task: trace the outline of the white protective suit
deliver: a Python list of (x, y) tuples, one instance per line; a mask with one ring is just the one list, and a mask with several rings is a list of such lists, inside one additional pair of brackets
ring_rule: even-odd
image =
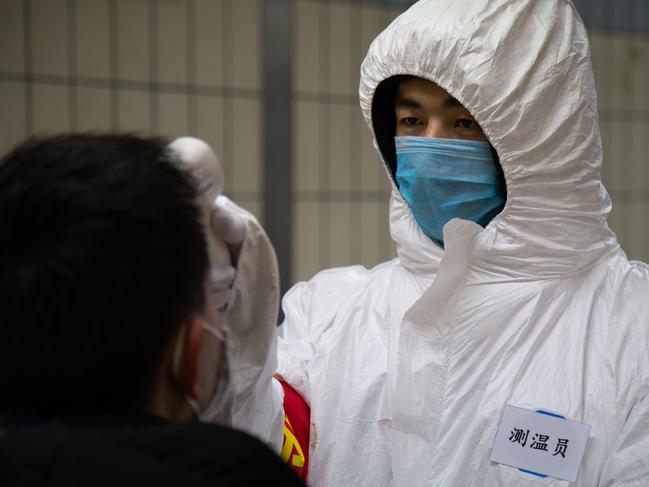
[[(629, 261), (605, 221), (612, 205), (600, 179), (602, 152), (587, 33), (573, 5), (568, 0), (422, 0), (399, 17), (372, 43), (361, 70), (360, 105), (370, 129), (373, 95), (380, 82), (396, 74), (411, 74), (436, 82), (461, 102), (477, 120), (499, 155), (509, 192), (504, 210), (484, 229), (471, 222), (454, 219), (444, 227), (445, 251), (424, 236), (394, 184), (390, 206), (391, 236), (397, 242), (398, 258), (369, 270), (359, 266), (322, 271), (308, 282), (297, 284), (284, 298), (285, 323), (280, 329), (278, 374), (302, 394), (312, 409), (309, 479), (311, 486), (601, 486), (649, 486), (649, 271), (645, 264)], [(576, 483), (533, 476), (489, 460), (502, 409), (508, 404), (532, 410), (542, 408), (593, 426)]]

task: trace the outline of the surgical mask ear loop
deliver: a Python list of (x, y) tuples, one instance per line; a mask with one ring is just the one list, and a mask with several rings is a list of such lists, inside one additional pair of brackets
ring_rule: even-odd
[(198, 405), (191, 397), (187, 396), (185, 396), (186, 401), (191, 409), (192, 413), (191, 421), (194, 422), (199, 422), (200, 420), (199, 414)]
[[(219, 377), (215, 393), (205, 407), (203, 413), (198, 414), (199, 417), (206, 413), (210, 415), (212, 422), (218, 415), (222, 415), (231, 395), (232, 389), (232, 383), (230, 379), (230, 370), (227, 350), (228, 346), (227, 331), (225, 328), (215, 327), (203, 320), (203, 328), (221, 342), (221, 352), (219, 370)], [(226, 423), (222, 417), (220, 423)]]
[[(206, 410), (219, 411), (224, 407), (230, 395), (231, 389), (231, 385), (227, 355), (227, 335), (226, 331), (212, 325), (204, 319), (201, 319), (202, 328), (216, 338), (221, 343), (221, 351), (219, 371), (219, 378), (214, 395), (204, 409)], [(172, 365), (174, 375), (177, 381), (180, 374), (180, 362), (182, 354), (182, 341), (183, 337), (179, 335), (174, 351)], [(201, 412), (197, 402), (185, 393), (185, 399), (191, 409), (193, 421), (200, 421)], [(184, 327), (181, 333), (185, 332)]]
[[(183, 344), (185, 337), (186, 329), (184, 325), (180, 331), (175, 346), (172, 359), (172, 371), (174, 379), (177, 383), (180, 383), (180, 366), (183, 349)], [(192, 412), (192, 421), (199, 421), (199, 415), (198, 405), (195, 400), (185, 393), (184, 396)], [(182, 387), (179, 384), (179, 386), (182, 391)], [(202, 328), (205, 328), (204, 323)]]
[[(183, 389), (180, 383), (180, 364), (182, 356), (183, 342), (185, 338), (184, 334), (187, 332), (184, 325), (178, 334), (172, 358), (172, 376), (174, 380), (178, 385), (181, 390)], [(189, 404), (190, 408), (192, 411), (192, 421), (195, 421), (197, 418), (195, 407), (189, 402), (190, 398), (185, 393), (184, 395), (186, 400)]]

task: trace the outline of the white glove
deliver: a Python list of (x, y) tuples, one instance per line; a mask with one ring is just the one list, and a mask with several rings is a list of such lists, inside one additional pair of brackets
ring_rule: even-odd
[(208, 282), (208, 286), (210, 297), (216, 309), (221, 312), (226, 311), (233, 296), (232, 287), (236, 274), (236, 266), (246, 234), (245, 220), (218, 202), (219, 198), (213, 204), (210, 217), (210, 225), (208, 239), (216, 240), (227, 244), (230, 254), (230, 265), (223, 265), (223, 263), (211, 263), (211, 269)]
[(237, 270), (232, 283), (232, 300), (229, 305), (226, 321), (232, 324), (240, 332), (251, 327), (261, 327), (270, 322), (275, 328), (279, 306), (279, 274), (275, 252), (265, 232), (254, 216), (224, 196), (218, 196), (212, 209), (211, 222), (212, 236), (228, 245), (232, 263)]
[(223, 313), (223, 330), (227, 337), (219, 385), (215, 395), (200, 415), (202, 420), (229, 424), (253, 434), (280, 451), (284, 418), (282, 406), (283, 394), (281, 388), (272, 378), (277, 366), (276, 348), (277, 344), (276, 322), (279, 304), (279, 274), (274, 250), (265, 233), (253, 215), (239, 207), (224, 196), (219, 196), (223, 187), (223, 177), (219, 162), (211, 148), (203, 141), (190, 137), (182, 137), (169, 144), (169, 150), (173, 152), (179, 165), (190, 172), (197, 184), (206, 234), (211, 269), (208, 282), (210, 297), (217, 309)]
[(233, 249), (237, 256), (245, 235), (245, 226), (242, 221), (220, 206), (216, 205), (216, 200), (223, 190), (223, 174), (221, 165), (216, 155), (208, 144), (197, 138), (184, 136), (176, 139), (168, 145), (168, 150), (172, 153), (177, 164), (191, 175), (196, 185), (206, 235), (210, 267), (208, 285), (211, 298), (217, 310), (224, 312), (232, 296), (231, 286), (235, 276), (236, 257), (232, 258)]
[[(227, 243), (236, 272), (231, 282), (229, 306), (223, 315), (223, 326), (227, 334), (227, 363), (230, 379), (230, 400), (225, 403), (217, 401), (207, 407), (201, 416), (203, 420), (225, 423), (248, 432), (276, 447), (279, 440), (280, 447), (283, 424), (282, 393), (278, 391), (272, 380), (277, 364), (277, 320), (279, 305), (279, 276), (275, 252), (266, 234), (253, 215), (241, 208), (224, 196), (219, 196), (212, 209), (210, 238), (216, 238)], [(216, 276), (212, 298), (216, 304), (222, 303), (226, 294), (225, 287), (230, 275), (222, 269), (218, 269)]]

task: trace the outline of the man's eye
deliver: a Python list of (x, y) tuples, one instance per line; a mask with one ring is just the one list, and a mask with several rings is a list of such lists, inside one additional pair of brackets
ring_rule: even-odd
[(401, 124), (407, 126), (413, 126), (417, 125), (418, 121), (419, 120), (415, 117), (406, 117), (401, 119)]
[(469, 129), (469, 128), (473, 128), (477, 127), (477, 123), (473, 120), (469, 119), (458, 119), (455, 125), (458, 127)]

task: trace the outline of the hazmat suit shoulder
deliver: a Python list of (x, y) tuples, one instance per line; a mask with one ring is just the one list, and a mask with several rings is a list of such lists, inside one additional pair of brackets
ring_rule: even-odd
[[(589, 438), (572, 486), (649, 485), (649, 374), (649, 275), (646, 265), (628, 261), (607, 221), (612, 203), (600, 177), (603, 155), (587, 32), (572, 2), (565, 0), (421, 0), (393, 21), (372, 43), (361, 68), (358, 100), (392, 187), (390, 227), (399, 258), (370, 272), (354, 268), (324, 272), (289, 293), (283, 303), (286, 317), (280, 342), (279, 371), (297, 384), (311, 406), (310, 485), (393, 486), (486, 485), (492, 486), (565, 485), (565, 481), (549, 476), (543, 479), (513, 467), (491, 461), (492, 446), (506, 405), (536, 412), (539, 408), (590, 426)], [(377, 103), (384, 82), (402, 74), (416, 76), (436, 83), (461, 103), (477, 121), (497, 153), (506, 183), (507, 199), (504, 209), (485, 227), (455, 218), (444, 226), (444, 250), (423, 235), (394, 182), (389, 133), (380, 131), (393, 112), (381, 112)]]
[(393, 281), (397, 290), (399, 281), (410, 279), (397, 258), (370, 269), (360, 266), (353, 266), (323, 270), (306, 282), (301, 282), (292, 287), (283, 300), (285, 319), (280, 329), (278, 374), (300, 392), (308, 404), (311, 399), (309, 384), (309, 367), (314, 355), (320, 356), (328, 354), (335, 356), (340, 350), (339, 341), (356, 334), (363, 325), (344, 318), (350, 313), (363, 313), (380, 312), (379, 307), (373, 307), (367, 302), (367, 298), (379, 300), (386, 294), (385, 282)]
[[(614, 299), (612, 299), (608, 332), (608, 340), (609, 360), (608, 369), (612, 372), (611, 379), (618, 378), (615, 398), (618, 403), (630, 405), (624, 413), (629, 413), (649, 392), (649, 266), (641, 262), (633, 261), (622, 261), (615, 269), (614, 274), (621, 274)], [(645, 425), (649, 429), (649, 422)]]
[[(610, 351), (616, 353), (617, 366), (626, 373), (629, 377), (636, 376), (638, 380), (628, 384), (639, 389), (638, 393), (642, 395), (644, 390), (649, 390), (649, 266), (641, 262), (633, 261), (623, 261), (615, 268), (614, 275), (620, 274), (616, 295), (612, 301), (609, 328)], [(633, 361), (625, 359), (624, 355), (638, 357)]]
[(649, 429), (649, 318), (649, 266), (639, 262), (628, 262), (628, 268), (620, 282), (612, 307), (608, 338), (609, 353), (606, 359), (606, 379), (616, 384), (609, 400), (619, 407), (624, 420), (620, 431), (615, 435), (599, 481), (599, 486), (638, 486), (649, 485), (649, 437), (646, 433)]

